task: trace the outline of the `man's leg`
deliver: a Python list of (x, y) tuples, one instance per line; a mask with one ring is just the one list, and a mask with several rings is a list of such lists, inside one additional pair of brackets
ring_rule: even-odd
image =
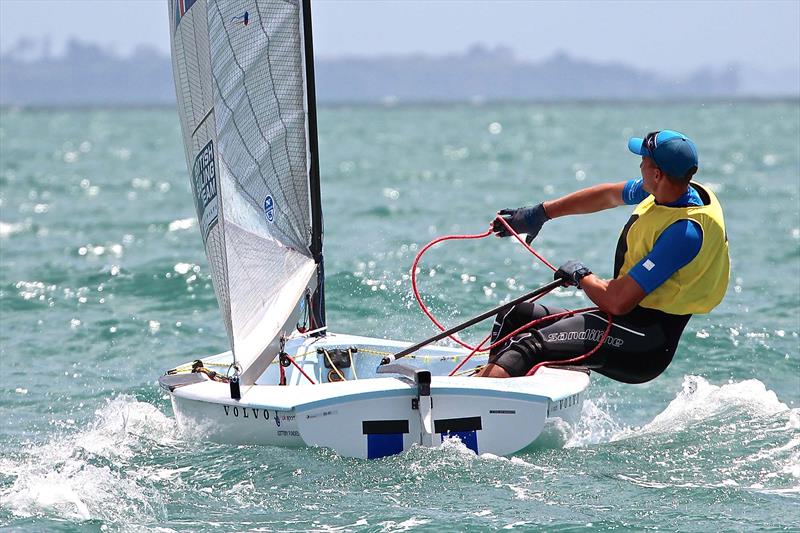
[[(671, 361), (672, 353), (668, 348), (667, 336), (659, 323), (634, 325), (615, 315), (612, 319), (612, 326), (602, 346), (590, 357), (579, 363), (616, 380), (629, 383), (639, 383), (650, 380), (662, 372)], [(608, 315), (601, 311), (592, 311), (567, 318), (540, 330), (542, 349), (539, 362), (552, 360), (556, 361), (570, 359), (586, 353), (595, 348), (602, 338), (608, 323)]]
[[(534, 320), (566, 311), (565, 309), (551, 306), (544, 306), (540, 304), (524, 302), (498, 314), (495, 320), (490, 341), (494, 344), (512, 332)], [(511, 377), (507, 369), (492, 362), (498, 354), (510, 348), (521, 339), (525, 339), (529, 334), (522, 332), (501, 345), (490, 350), (490, 362), (478, 373), (478, 377)], [(557, 319), (542, 322), (539, 327), (546, 326), (554, 323)], [(525, 363), (515, 362), (517, 366)]]
[[(548, 316), (566, 311), (565, 309), (551, 306), (546, 306), (536, 303), (523, 302), (497, 315), (493, 327), (490, 341), (493, 344), (515, 330), (531, 322)], [(490, 351), (491, 355), (498, 353), (510, 342), (510, 340), (502, 345), (494, 348)], [(536, 327), (539, 329), (555, 323), (557, 319), (544, 321)]]
[[(547, 361), (563, 361), (586, 353), (596, 346), (602, 337), (607, 324), (607, 316), (601, 312), (589, 312), (562, 319), (540, 329), (516, 336), (497, 355), (490, 358), (491, 363), (481, 375), (488, 377), (523, 376), (536, 364)], [(639, 383), (651, 379), (663, 371), (671, 360), (672, 353), (667, 347), (666, 337), (661, 327), (657, 324), (633, 326), (621, 321), (615, 316), (609, 335), (600, 349), (580, 364), (594, 369), (616, 380), (632, 383)]]

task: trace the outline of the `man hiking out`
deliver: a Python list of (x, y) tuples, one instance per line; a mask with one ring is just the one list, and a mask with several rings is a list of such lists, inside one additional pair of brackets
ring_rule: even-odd
[[(729, 275), (728, 245), (722, 209), (715, 195), (692, 179), (698, 168), (697, 146), (687, 137), (675, 131), (663, 130), (649, 134), (644, 138), (630, 138), (627, 148), (641, 157), (641, 177), (627, 182), (596, 185), (539, 205), (498, 212), (515, 231), (534, 239), (546, 221), (561, 216), (592, 213), (626, 204), (636, 206), (617, 243), (613, 280), (604, 280), (594, 275), (590, 268), (578, 261), (569, 261), (560, 267), (554, 277), (581, 289), (602, 311), (588, 312), (549, 321), (516, 335), (491, 351), (488, 364), (478, 375), (485, 377), (523, 377), (536, 363), (568, 359), (590, 351), (600, 341), (607, 324), (606, 311), (613, 316), (611, 329), (602, 347), (581, 363), (613, 379), (628, 383), (644, 383), (661, 374), (670, 364), (682, 333), (692, 314), (710, 312), (722, 299), (726, 291)], [(493, 343), (535, 319), (565, 310), (534, 303), (522, 303), (498, 315), (492, 333)], [(497, 236), (506, 237), (510, 234), (498, 220), (492, 226)]]

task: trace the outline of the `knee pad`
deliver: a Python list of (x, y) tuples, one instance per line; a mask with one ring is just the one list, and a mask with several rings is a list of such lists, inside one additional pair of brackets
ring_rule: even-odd
[(489, 362), (501, 367), (505, 370), (513, 377), (517, 377), (524, 376), (541, 358), (542, 346), (539, 333), (535, 331), (531, 331), (518, 334), (510, 339), (495, 356), (492, 357)]

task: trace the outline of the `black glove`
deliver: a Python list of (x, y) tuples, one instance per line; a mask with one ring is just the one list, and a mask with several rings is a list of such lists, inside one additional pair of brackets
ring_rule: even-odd
[[(504, 218), (507, 223), (518, 233), (523, 233), (529, 235), (525, 240), (529, 243), (537, 236), (543, 225), (549, 218), (545, 211), (542, 202), (532, 207), (523, 207), (515, 209), (504, 209), (498, 212), (498, 215)], [(503, 224), (495, 218), (492, 224), (492, 230), (498, 237), (507, 237), (511, 235)]]
[(560, 279), (564, 281), (565, 286), (576, 286), (580, 289), (580, 281), (586, 276), (592, 273), (584, 264), (576, 260), (570, 260), (561, 266), (554, 274), (554, 280)]

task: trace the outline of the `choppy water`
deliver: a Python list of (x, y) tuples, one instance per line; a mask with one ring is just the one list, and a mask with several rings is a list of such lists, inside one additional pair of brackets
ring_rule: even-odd
[[(370, 462), (341, 458), (326, 450), (220, 446), (185, 441), (176, 433), (170, 405), (154, 383), (160, 372), (178, 363), (227, 348), (196, 225), (176, 115), (172, 109), (2, 111), (0, 115), (0, 353), (4, 378), (0, 391), (0, 527), (23, 531), (210, 530), (367, 531), (525, 529), (568, 531), (601, 529), (798, 530), (800, 519), (800, 102), (644, 105), (581, 104), (322, 108), (320, 115), (329, 322), (335, 331), (410, 339), (424, 338), (433, 330), (411, 301), (406, 274), (417, 248), (438, 234), (482, 231), (496, 209), (540, 201), (589, 184), (635, 177), (639, 160), (625, 150), (627, 136), (667, 127), (687, 132), (699, 142), (702, 180), (716, 189), (726, 210), (733, 264), (729, 294), (717, 311), (691, 320), (671, 368), (653, 383), (629, 387), (595, 376), (579, 431), (564, 449), (540, 446), (509, 458), (476, 456), (458, 444)], [(546, 281), (549, 274), (510, 242), (493, 240), (442, 245), (426, 255), (421, 284), (435, 312), (452, 324)], [(548, 223), (538, 241), (541, 252), (553, 262), (579, 257), (600, 274), (610, 275), (614, 243), (630, 209)], [(583, 306), (582, 294), (566, 290), (553, 297), (566, 306)]]

